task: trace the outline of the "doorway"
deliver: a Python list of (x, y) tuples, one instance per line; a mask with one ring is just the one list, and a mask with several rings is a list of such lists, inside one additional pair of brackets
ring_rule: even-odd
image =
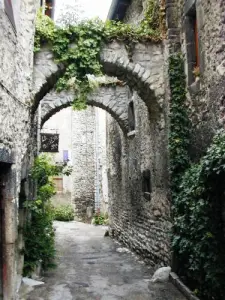
[(2, 163), (0, 161), (0, 300), (3, 300), (4, 294), (4, 290), (3, 286), (4, 286), (6, 275), (6, 267), (4, 261), (4, 252), (5, 238), (4, 234), (5, 230), (5, 196), (6, 190), (5, 192), (6, 187), (7, 175), (10, 168), (10, 164)]

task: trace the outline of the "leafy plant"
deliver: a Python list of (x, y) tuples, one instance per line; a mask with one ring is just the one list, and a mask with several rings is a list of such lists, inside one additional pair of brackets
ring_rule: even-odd
[(225, 294), (224, 279), (225, 281), (225, 258), (224, 254), (225, 240), (223, 229), (224, 224), (222, 218), (222, 213), (224, 197), (224, 192), (223, 183), (225, 176), (225, 130), (220, 131), (215, 137), (205, 156), (201, 160), (198, 164), (191, 164), (188, 152), (191, 126), (188, 115), (188, 109), (186, 105), (186, 100), (185, 79), (183, 65), (183, 60), (181, 54), (173, 54), (169, 60), (169, 71), (171, 96), (169, 148), (170, 152), (170, 168), (172, 197), (173, 231), (172, 246), (177, 259), (179, 267), (178, 271), (180, 276), (182, 277), (198, 296), (205, 300), (220, 300), (224, 298)]
[(89, 74), (96, 76), (102, 76), (102, 66), (99, 60), (99, 56), (102, 42), (108, 42), (115, 39), (120, 40), (124, 40), (128, 45), (128, 49), (130, 44), (139, 41), (153, 41), (157, 42), (161, 40), (162, 36), (159, 27), (161, 21), (160, 14), (160, 8), (157, 1), (153, 0), (149, 0), (149, 4), (146, 12), (145, 19), (141, 22), (140, 26), (136, 26), (114, 21), (107, 21), (105, 24), (98, 19), (84, 21), (74, 25), (68, 24), (63, 28), (57, 27), (50, 18), (39, 12), (37, 18), (35, 41), (35, 52), (39, 51), (44, 44), (48, 43), (51, 47), (56, 61), (63, 64), (65, 68), (64, 75), (58, 80), (56, 88), (59, 91), (70, 89), (74, 90), (75, 97), (73, 107), (78, 110), (86, 108), (86, 99), (93, 87), (89, 83), (88, 79), (86, 75)]
[(55, 266), (54, 260), (55, 256), (54, 236), (53, 221), (53, 212), (52, 208), (49, 204), (45, 204), (40, 200), (26, 202), (24, 207), (28, 208), (31, 214), (31, 221), (27, 222), (24, 228), (24, 237), (25, 247), (23, 251), (24, 257), (24, 267), (23, 272), (24, 276), (30, 276), (37, 266), (41, 263), (43, 269), (46, 270)]
[(189, 117), (188, 110), (186, 104), (186, 86), (184, 68), (183, 56), (179, 53), (169, 56), (169, 75), (171, 96), (170, 115), (170, 131), (169, 142), (170, 164), (171, 186), (172, 194), (176, 195), (180, 183), (181, 177), (190, 164), (188, 150), (190, 142), (190, 133), (191, 125)]
[(23, 251), (24, 257), (24, 268), (23, 272), (25, 276), (29, 276), (41, 262), (41, 264), (43, 269), (45, 270), (55, 265), (54, 262), (55, 255), (54, 236), (53, 221), (55, 216), (53, 208), (49, 200), (55, 193), (55, 189), (50, 177), (64, 173), (71, 173), (67, 170), (67, 166), (63, 164), (54, 165), (51, 160), (47, 155), (40, 155), (35, 159), (33, 167), (31, 171), (31, 177), (37, 185), (37, 192), (36, 199), (24, 202), (24, 206), (30, 213), (30, 217), (27, 221), (24, 227), (24, 235), (25, 247)]
[(74, 220), (74, 210), (72, 206), (70, 205), (60, 205), (62, 206), (55, 207), (54, 210), (54, 220), (61, 221), (70, 221)]
[(101, 213), (100, 208), (94, 215), (92, 220), (92, 224), (97, 225), (107, 225), (108, 223), (108, 216), (107, 212), (106, 214)]
[(181, 266), (180, 271), (181, 275), (185, 276), (192, 288), (198, 291), (198, 295), (203, 299), (218, 300), (223, 299), (225, 295), (225, 288), (224, 284), (225, 276), (225, 257), (224, 252), (225, 244), (225, 240), (223, 228), (225, 224), (222, 218), (224, 195), (224, 189), (223, 184), (225, 176), (225, 131), (221, 130), (215, 137), (205, 156), (201, 160), (199, 164), (193, 165), (186, 171), (179, 186), (180, 191), (174, 198), (174, 206), (173, 210), (174, 216), (174, 228), (173, 247), (178, 257)]

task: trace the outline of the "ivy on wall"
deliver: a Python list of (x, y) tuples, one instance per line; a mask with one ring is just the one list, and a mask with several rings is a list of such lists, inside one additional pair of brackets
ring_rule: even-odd
[(171, 185), (172, 193), (177, 194), (179, 185), (181, 177), (189, 165), (190, 164), (188, 150), (189, 145), (190, 141), (190, 130), (191, 126), (188, 114), (186, 103), (186, 84), (184, 68), (184, 62), (181, 54), (177, 53), (169, 57), (169, 70), (170, 90), (171, 94), (170, 113), (170, 130), (169, 143), (170, 161), (170, 165)]
[(76, 95), (73, 107), (80, 110), (86, 106), (86, 102), (87, 94), (91, 91), (91, 87), (88, 81), (87, 74), (98, 76), (102, 76), (102, 68), (99, 59), (101, 45), (103, 41), (108, 42), (115, 39), (125, 41), (126, 43), (142, 41), (152, 41), (157, 42), (162, 39), (162, 35), (160, 31), (160, 11), (158, 1), (153, 0), (149, 0), (144, 20), (137, 26), (114, 21), (108, 21), (104, 23), (98, 19), (90, 20), (82, 22), (74, 26), (69, 26), (65, 28), (57, 27), (51, 19), (47, 16), (42, 14), (41, 10), (38, 12), (36, 24), (35, 46), (34, 51), (37, 52), (46, 44), (50, 46), (53, 52), (56, 61), (63, 64), (66, 68), (64, 75), (58, 81), (56, 87), (57, 91), (73, 89)]
[(225, 210), (223, 202), (225, 203), (224, 187), (225, 173), (225, 130), (220, 131), (215, 137), (205, 156), (201, 160), (198, 164), (191, 164), (188, 153), (189, 141), (191, 126), (188, 116), (188, 110), (185, 104), (186, 100), (185, 81), (182, 56), (179, 54), (175, 54), (169, 57), (169, 69), (171, 96), (171, 100), (170, 121), (171, 121), (169, 142), (170, 154), (171, 187), (172, 195), (173, 231), (172, 245), (177, 258), (179, 267), (178, 270), (179, 274), (200, 298), (206, 300), (219, 300), (224, 299), (225, 293), (225, 257), (224, 253), (225, 245), (225, 220), (223, 220), (222, 214)]
[(185, 173), (179, 186), (180, 190), (178, 194), (174, 197), (173, 207), (174, 219), (174, 226), (173, 248), (179, 260), (181, 275), (186, 278), (190, 286), (201, 299), (218, 300), (224, 299), (225, 293), (225, 257), (224, 253), (225, 245), (225, 221), (223, 218), (225, 198), (224, 191), (225, 169), (225, 131), (223, 130), (214, 137), (212, 145), (208, 149), (206, 154), (197, 165), (192, 165)]

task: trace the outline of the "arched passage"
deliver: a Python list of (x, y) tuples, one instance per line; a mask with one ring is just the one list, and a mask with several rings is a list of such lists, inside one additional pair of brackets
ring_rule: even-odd
[[(107, 111), (117, 121), (124, 133), (127, 133), (128, 129), (128, 106), (127, 102), (129, 90), (126, 86), (122, 87), (118, 86), (112, 87), (99, 87), (96, 91), (89, 95), (87, 100), (87, 104), (101, 108)], [(41, 102), (41, 126), (51, 117), (56, 113), (62, 109), (67, 107), (71, 105), (75, 95), (71, 92), (65, 91), (58, 94), (54, 89), (51, 92), (45, 95)]]
[[(112, 227), (120, 236), (121, 241), (129, 242), (130, 246), (140, 251), (145, 248), (146, 258), (152, 257), (151, 261), (169, 263), (169, 247), (163, 252), (155, 251), (156, 247), (162, 239), (167, 240), (165, 221), (169, 215), (169, 207), (167, 183), (167, 150), (166, 143), (168, 134), (167, 117), (168, 102), (165, 96), (165, 79), (164, 58), (162, 45), (153, 43), (146, 45), (137, 43), (131, 52), (127, 51), (125, 44), (114, 42), (112, 44), (103, 46), (100, 57), (104, 72), (110, 76), (116, 76), (125, 82), (130, 94), (127, 98), (126, 109), (121, 108), (121, 95), (120, 91), (109, 98), (106, 93), (109, 87), (101, 88), (95, 93), (104, 95), (104, 101), (94, 97), (94, 93), (88, 97), (88, 104), (104, 108), (115, 118), (107, 118), (107, 172), (109, 187), (109, 198), (112, 205), (111, 209), (112, 215)], [(53, 90), (56, 82), (64, 72), (64, 66), (55, 64), (50, 49), (43, 49), (35, 56), (34, 87), (34, 100), (32, 111), (35, 112), (41, 100), (45, 103), (45, 112), (42, 117), (42, 123), (59, 110), (71, 104), (73, 94), (64, 99), (66, 93), (56, 94)], [(132, 236), (134, 230), (142, 231), (143, 226), (143, 220), (146, 220), (145, 227), (154, 238), (147, 246), (142, 244), (142, 238), (138, 237), (133, 242), (126, 235)], [(128, 123), (128, 109), (131, 99), (133, 103), (133, 115), (135, 119), (135, 129), (127, 135), (123, 134), (114, 119), (118, 121), (121, 128), (126, 132)], [(160, 227), (160, 233), (158, 236), (152, 227)], [(77, 164), (77, 172), (84, 170), (83, 166)], [(86, 181), (88, 172), (82, 177)], [(90, 150), (89, 144), (85, 149)], [(146, 178), (145, 174), (152, 174)], [(82, 133), (76, 132), (82, 137)], [(52, 99), (55, 94), (55, 100)]]
[[(153, 118), (155, 118), (161, 110), (164, 95), (163, 74), (164, 71), (162, 67), (163, 56), (161, 46), (154, 44), (146, 48), (144, 54), (142, 49), (143, 45), (135, 50), (132, 58), (129, 57), (129, 53), (125, 51), (120, 52), (112, 50), (110, 44), (103, 46), (100, 57), (104, 72), (108, 75), (116, 76), (124, 81), (131, 88), (136, 90), (138, 94), (147, 106)], [(47, 48), (43, 48), (40, 52), (35, 55), (33, 78), (33, 99), (32, 112), (34, 113), (43, 97), (53, 89), (57, 81), (64, 72), (64, 65), (55, 63), (51, 49)], [(125, 49), (125, 44), (118, 46)]]

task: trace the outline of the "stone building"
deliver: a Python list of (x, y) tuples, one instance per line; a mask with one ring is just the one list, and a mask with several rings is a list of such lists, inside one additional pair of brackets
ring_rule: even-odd
[[(215, 132), (224, 122), (225, 63), (223, 50), (225, 37), (224, 27), (225, 5), (224, 1), (208, 1), (194, 0), (178, 1), (169, 0), (159, 2), (165, 8), (168, 38), (159, 45), (150, 45), (147, 51), (139, 46), (134, 54), (133, 60), (138, 59), (141, 65), (148, 65), (151, 70), (155, 67), (162, 69), (161, 76), (165, 90), (163, 105), (164, 118), (158, 120), (151, 115), (135, 91), (131, 90), (130, 102), (134, 111), (131, 115), (135, 115), (135, 132), (124, 136), (116, 123), (112, 118), (108, 118), (108, 135), (109, 179), (112, 226), (119, 239), (155, 263), (157, 262), (170, 263), (170, 249), (169, 240), (166, 234), (170, 225), (170, 209), (168, 181), (168, 168), (167, 139), (169, 131), (168, 120), (169, 89), (167, 64), (168, 54), (182, 52), (185, 59), (185, 64), (187, 91), (187, 98), (191, 114), (191, 119), (193, 124), (192, 139), (190, 151), (192, 158), (196, 161), (203, 155)], [(109, 14), (109, 18), (122, 20), (129, 23), (139, 23), (143, 18), (147, 1), (113, 1)], [(146, 192), (150, 193), (148, 199)], [(123, 195), (122, 199), (118, 195)]]
[(33, 55), (34, 23), (36, 12), (36, 1), (6, 1), (0, 0), (0, 97), (0, 214), (0, 299), (8, 299), (6, 300), (14, 299), (17, 286), (21, 281), (18, 275), (22, 273), (23, 259), (20, 250), (23, 246), (21, 243), (21, 235), (18, 231), (18, 226), (22, 219), (22, 203), (29, 193), (28, 181), (27, 179), (31, 155), (30, 143), (32, 134), (31, 129), (31, 116), (30, 111), (33, 68)]
[[(170, 96), (168, 72), (168, 58), (171, 53), (183, 52), (185, 59), (187, 98), (191, 114), (190, 118), (193, 124), (192, 141), (190, 150), (193, 160), (197, 161), (203, 155), (217, 128), (224, 127), (225, 117), (225, 54), (224, 50), (225, 40), (225, 2), (221, 0), (165, 0), (160, 2), (166, 15), (167, 35), (163, 41), (157, 42), (136, 43), (132, 49), (132, 53), (128, 53), (124, 42), (116, 41), (103, 45), (100, 59), (106, 74), (116, 76), (127, 84), (121, 87), (103, 87), (88, 97), (88, 105), (98, 107), (108, 112), (106, 119), (106, 125), (100, 138), (103, 148), (99, 148), (93, 160), (85, 166), (78, 160), (76, 166), (79, 171), (88, 167), (91, 172), (92, 182), (85, 182), (88, 186), (93, 185), (91, 198), (92, 204), (96, 190), (94, 170), (100, 168), (99, 156), (108, 158), (101, 171), (105, 189), (103, 193), (109, 198), (110, 224), (113, 234), (127, 246), (138, 253), (154, 266), (171, 264), (171, 249), (169, 233), (171, 225), (170, 213), (171, 209), (168, 167), (169, 163), (168, 148)], [(0, 234), (0, 299), (8, 300), (15, 299), (15, 293), (21, 277), (23, 261), (20, 251), (23, 247), (21, 236), (18, 232), (18, 225), (23, 219), (22, 202), (32, 194), (32, 187), (29, 183), (28, 173), (33, 157), (36, 153), (37, 109), (40, 101), (47, 101), (45, 115), (41, 116), (43, 123), (52, 115), (61, 109), (71, 105), (71, 96), (67, 93), (55, 94), (54, 85), (63, 72), (63, 66), (55, 64), (50, 48), (44, 48), (33, 57), (34, 22), (37, 6), (35, 1), (20, 0), (10, 5), (11, 1), (0, 0), (0, 71), (0, 205), (1, 211)], [(108, 18), (122, 20), (128, 23), (138, 23), (143, 19), (148, 0), (113, 0)], [(91, 125), (92, 130), (85, 130), (94, 140), (97, 135), (95, 115), (92, 107), (88, 110), (81, 112), (79, 117)], [(84, 151), (90, 151), (93, 156), (92, 146), (83, 139)], [(76, 208), (83, 214), (87, 209), (86, 204)], [(74, 136), (82, 138), (82, 127)], [(78, 152), (76, 142), (73, 149)], [(83, 193), (76, 187), (76, 193)], [(82, 181), (85, 174), (81, 174)]]

